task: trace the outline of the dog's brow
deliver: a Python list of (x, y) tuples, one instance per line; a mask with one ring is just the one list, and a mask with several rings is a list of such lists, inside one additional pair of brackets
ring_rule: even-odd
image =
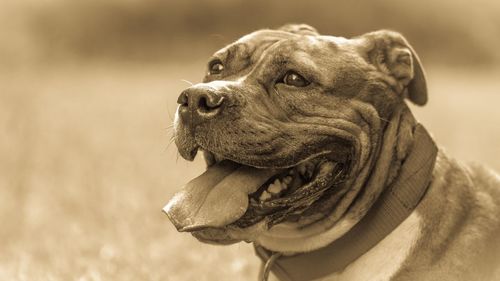
[(246, 52), (241, 52), (240, 49), (242, 49), (242, 45), (240, 42), (239, 44), (235, 44), (230, 46), (226, 51), (226, 59), (229, 60), (233, 59), (234, 57), (241, 56), (241, 54), (245, 55)]
[(315, 62), (310, 58), (306, 52), (302, 51), (297, 51), (299, 52), (295, 52), (292, 56), (293, 59), (299, 63), (304, 66), (315, 69), (317, 66)]
[(237, 43), (228, 46), (218, 51), (214, 54), (214, 57), (219, 58), (224, 61), (228, 61), (232, 60), (236, 57), (243, 56), (247, 56), (246, 52), (244, 51), (245, 49), (242, 43)]

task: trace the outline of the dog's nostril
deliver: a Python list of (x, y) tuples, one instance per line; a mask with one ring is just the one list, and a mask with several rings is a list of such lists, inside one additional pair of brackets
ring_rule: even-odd
[(224, 99), (224, 98), (214, 94), (211, 94), (213, 95), (199, 97), (201, 98), (200, 99), (198, 103), (198, 106), (202, 109), (211, 110), (221, 106), (222, 102)]
[(203, 111), (209, 111), (210, 109), (210, 108), (207, 102), (207, 98), (205, 97), (201, 97), (198, 102), (198, 108)]
[(183, 106), (188, 106), (188, 102), (189, 98), (187, 93), (185, 92), (187, 91), (183, 91), (179, 96), (177, 102), (179, 104)]
[(204, 112), (208, 112), (214, 110), (218, 108), (222, 105), (224, 98), (214, 93), (208, 93), (210, 94), (205, 94), (200, 96), (198, 102), (198, 109)]

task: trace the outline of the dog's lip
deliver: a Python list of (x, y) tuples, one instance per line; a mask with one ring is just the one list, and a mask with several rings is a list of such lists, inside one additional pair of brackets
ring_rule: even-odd
[(286, 169), (290, 169), (298, 166), (304, 163), (316, 160), (320, 158), (328, 159), (334, 162), (340, 163), (344, 163), (348, 162), (349, 155), (337, 155), (336, 151), (330, 150), (324, 150), (314, 153), (313, 153), (306, 157), (301, 159), (297, 159), (295, 162), (279, 165), (275, 165), (270, 161), (264, 165), (262, 164), (257, 164), (247, 160), (239, 158), (233, 155), (218, 154), (218, 153), (200, 147), (198, 148), (202, 150), (211, 156), (209, 157), (216, 160), (211, 163), (207, 161), (207, 166), (209, 167), (214, 164), (218, 163), (222, 161), (230, 161), (242, 165), (256, 168), (261, 169), (275, 169), (279, 170)]

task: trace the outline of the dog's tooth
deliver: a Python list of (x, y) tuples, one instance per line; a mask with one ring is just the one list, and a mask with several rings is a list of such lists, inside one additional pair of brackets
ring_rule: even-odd
[(280, 180), (281, 179), (275, 179), (275, 181), (271, 184), (268, 186), (267, 191), (271, 192), (271, 193), (275, 194), (280, 192), (282, 188), (281, 186), (282, 184)]
[(265, 201), (271, 198), (271, 194), (269, 192), (265, 191), (260, 195), (259, 200), (261, 201)]
[(290, 184), (291, 183), (293, 178), (290, 176), (286, 176), (283, 180), (283, 182), (286, 186)]
[(267, 188), (267, 191), (273, 194), (276, 194), (280, 192), (283, 188), (281, 182), (278, 180), (277, 180)]

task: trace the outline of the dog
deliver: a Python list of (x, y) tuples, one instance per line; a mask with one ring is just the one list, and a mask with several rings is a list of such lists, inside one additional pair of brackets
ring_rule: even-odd
[(313, 27), (302, 24), (290, 24), (274, 30), (268, 29), (256, 31), (217, 51), (210, 60), (203, 82), (190, 87), (180, 94), (174, 124), (174, 137), (180, 156), (193, 161), (198, 151), (203, 152), (207, 165), (207, 171), (191, 181), (169, 201), (164, 210), (178, 231), (189, 232), (203, 243), (228, 244), (242, 241), (254, 243), (257, 255), (264, 261), (259, 279), (275, 278), (285, 280), (500, 280), (500, 178), (493, 171), (478, 165), (466, 165), (456, 161), (438, 147), (424, 127), (415, 120), (406, 101), (422, 106), (428, 101), (424, 69), (414, 50), (400, 33), (386, 30), (371, 32), (351, 39), (320, 35)]

